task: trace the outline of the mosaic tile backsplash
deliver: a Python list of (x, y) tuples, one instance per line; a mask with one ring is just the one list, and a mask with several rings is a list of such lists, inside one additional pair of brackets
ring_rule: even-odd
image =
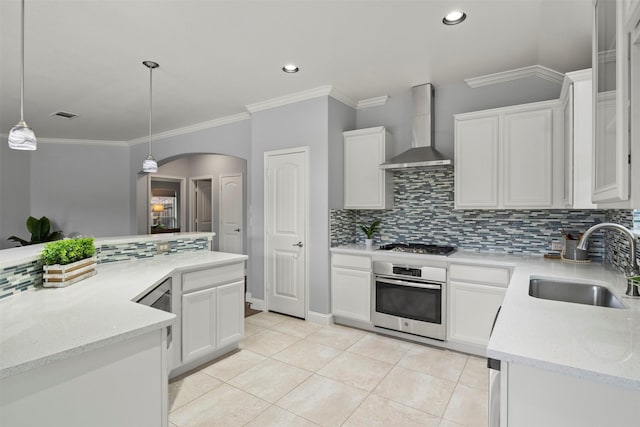
[[(605, 231), (605, 240), (606, 244), (605, 257), (606, 262), (615, 266), (621, 271), (627, 270), (629, 266), (629, 251), (630, 247), (627, 239), (622, 233), (613, 230), (609, 231)], [(612, 210), (606, 212), (606, 221), (616, 223), (632, 229), (634, 224), (634, 216), (640, 211), (622, 210)], [(640, 261), (640, 246), (636, 246), (636, 258)]]
[[(192, 251), (209, 250), (209, 242), (207, 238), (179, 238), (169, 241), (170, 248), (169, 252), (157, 253), (156, 248), (156, 241), (131, 242), (96, 246), (97, 264), (147, 258), (158, 256), (163, 256)], [(39, 259), (28, 263), (5, 268), (0, 271), (0, 299), (42, 284), (42, 263)]]
[[(562, 239), (559, 229), (563, 228), (570, 233), (583, 232), (592, 225), (605, 221), (605, 210), (454, 210), (453, 192), (454, 188), (453, 167), (412, 168), (394, 171), (394, 208), (390, 210), (360, 210), (347, 213), (343, 210), (331, 211), (331, 244), (335, 246), (346, 243), (363, 242), (365, 237), (357, 226), (361, 224), (368, 224), (377, 219), (382, 221), (380, 234), (376, 238), (376, 244), (396, 242), (418, 242), (449, 245), (468, 250), (505, 253), (542, 254), (550, 252), (550, 241)], [(604, 236), (593, 235), (589, 243), (590, 257), (603, 260), (605, 251)]]

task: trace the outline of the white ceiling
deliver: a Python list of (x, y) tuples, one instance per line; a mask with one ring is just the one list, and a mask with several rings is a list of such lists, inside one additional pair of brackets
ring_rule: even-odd
[[(267, 0), (199, 1), (138, 0), (100, 1), (26, 0), (26, 91), (25, 118), (38, 137), (125, 141), (148, 135), (148, 70), (140, 62), (152, 59), (161, 65), (154, 73), (154, 134), (244, 112), (246, 105), (330, 84), (355, 101), (403, 91), (414, 85), (432, 81), (436, 85), (461, 81), (466, 78), (538, 64), (563, 72), (590, 67), (591, 0), (411, 1), (342, 0), (288, 1)], [(19, 119), (19, 74), (20, 0), (0, 0), (0, 133), (6, 134)], [(467, 11), (468, 19), (459, 26), (445, 26), (440, 22), (445, 13), (456, 7)], [(280, 69), (285, 62), (295, 62), (302, 69), (297, 75), (285, 74)], [(49, 115), (60, 110), (81, 114), (71, 121)]]

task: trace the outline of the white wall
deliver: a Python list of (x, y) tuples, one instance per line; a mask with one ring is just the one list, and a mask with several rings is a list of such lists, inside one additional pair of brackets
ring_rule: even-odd
[(258, 112), (252, 114), (252, 160), (250, 170), (251, 177), (250, 218), (250, 249), (249, 258), (253, 259), (249, 279), (249, 288), (253, 298), (264, 299), (264, 184), (263, 180), (264, 152), (294, 147), (308, 146), (310, 165), (310, 214), (309, 235), (306, 243), (309, 249), (310, 311), (329, 313), (329, 261), (328, 174), (328, 97), (321, 97)]
[(118, 146), (111, 146), (92, 144), (64, 144), (40, 143), (37, 150), (31, 153), (30, 196), (31, 214), (36, 217), (45, 215), (67, 236), (71, 235), (114, 236), (129, 234), (129, 217), (131, 209), (129, 191), (129, 147), (124, 145)]
[(15, 247), (17, 243), (6, 240), (10, 236), (15, 235), (29, 241), (30, 236), (26, 227), (26, 220), (31, 213), (30, 204), (30, 190), (31, 172), (30, 160), (31, 152), (14, 150), (10, 149), (4, 137), (0, 143), (0, 249)]
[(329, 209), (342, 209), (344, 204), (344, 145), (343, 132), (355, 129), (356, 123), (356, 111), (352, 108), (332, 98), (328, 99), (328, 137), (329, 169), (328, 173), (329, 187)]

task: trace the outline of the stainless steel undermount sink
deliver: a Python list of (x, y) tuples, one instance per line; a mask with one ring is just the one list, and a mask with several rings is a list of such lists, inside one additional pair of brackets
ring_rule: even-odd
[(530, 278), (529, 295), (536, 298), (566, 302), (614, 308), (625, 308), (621, 301), (608, 289), (602, 286), (586, 283), (567, 281), (569, 280), (542, 278)]

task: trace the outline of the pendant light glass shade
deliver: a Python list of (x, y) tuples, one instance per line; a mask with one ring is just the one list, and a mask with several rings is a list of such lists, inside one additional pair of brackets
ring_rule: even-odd
[(26, 123), (24, 120), (24, 42), (24, 26), (25, 4), (25, 0), (22, 0), (21, 5), (21, 89), (20, 121), (10, 131), (8, 139), (8, 143), (10, 148), (18, 150), (36, 150), (37, 146), (37, 140), (33, 131)]
[(158, 170), (158, 166), (156, 161), (152, 154), (149, 154), (143, 162), (143, 172), (148, 173), (156, 173)]
[(158, 167), (157, 162), (153, 156), (151, 151), (152, 139), (152, 126), (153, 108), (152, 87), (153, 89), (152, 77), (153, 69), (158, 68), (159, 64), (155, 62), (151, 61), (143, 61), (143, 65), (149, 68), (150, 74), (149, 97), (149, 153), (143, 162), (143, 166), (142, 170), (146, 173), (155, 173), (158, 171)]
[(21, 121), (11, 129), (8, 138), (8, 143), (10, 148), (18, 150), (36, 150), (37, 146), (37, 140), (33, 131), (24, 121)]

